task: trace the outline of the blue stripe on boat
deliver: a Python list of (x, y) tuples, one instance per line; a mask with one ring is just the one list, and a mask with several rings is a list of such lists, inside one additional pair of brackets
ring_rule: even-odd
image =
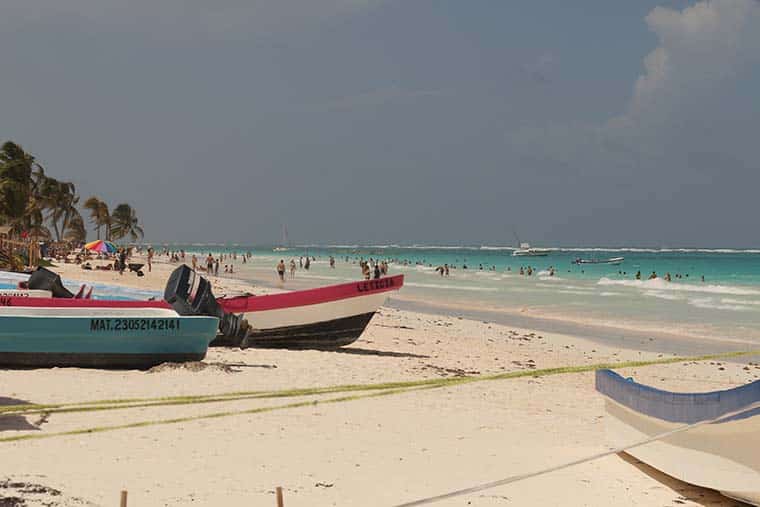
[[(596, 370), (596, 390), (611, 399), (639, 413), (669, 422), (689, 424), (705, 420), (713, 419), (760, 401), (760, 381), (727, 390), (702, 393), (673, 393), (637, 383), (631, 379), (626, 379), (611, 370)], [(735, 420), (760, 414), (760, 408), (722, 421)]]

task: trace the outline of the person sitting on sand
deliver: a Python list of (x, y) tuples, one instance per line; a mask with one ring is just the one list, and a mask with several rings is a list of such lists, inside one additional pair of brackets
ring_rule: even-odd
[(666, 282), (671, 282), (671, 276), (669, 272), (667, 272), (664, 278)]
[(281, 282), (283, 282), (284, 284), (285, 278), (285, 264), (283, 259), (281, 259), (277, 265), (276, 269)]
[(650, 275), (648, 279), (651, 280), (656, 279), (657, 277), (657, 275), (655, 271), (653, 271), (651, 275)]

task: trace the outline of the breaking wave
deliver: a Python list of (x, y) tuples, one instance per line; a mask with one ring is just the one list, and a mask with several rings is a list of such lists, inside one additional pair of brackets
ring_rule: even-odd
[(699, 285), (675, 282), (667, 282), (661, 278), (650, 280), (616, 280), (603, 277), (596, 284), (603, 286), (623, 286), (637, 288), (642, 290), (657, 291), (674, 291), (704, 293), (746, 296), (751, 296), (760, 295), (760, 290), (742, 287), (725, 285)]

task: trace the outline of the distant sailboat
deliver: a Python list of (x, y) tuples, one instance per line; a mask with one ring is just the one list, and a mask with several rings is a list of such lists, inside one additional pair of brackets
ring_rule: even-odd
[(288, 239), (287, 228), (283, 223), (282, 228), (282, 240), (281, 244), (273, 249), (273, 251), (278, 252), (283, 251), (287, 251), (291, 248)]

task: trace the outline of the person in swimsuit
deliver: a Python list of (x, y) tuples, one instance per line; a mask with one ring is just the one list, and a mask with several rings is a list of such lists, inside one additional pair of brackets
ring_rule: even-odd
[(277, 272), (279, 276), (281, 282), (285, 282), (285, 265), (284, 260), (281, 259), (277, 265)]

